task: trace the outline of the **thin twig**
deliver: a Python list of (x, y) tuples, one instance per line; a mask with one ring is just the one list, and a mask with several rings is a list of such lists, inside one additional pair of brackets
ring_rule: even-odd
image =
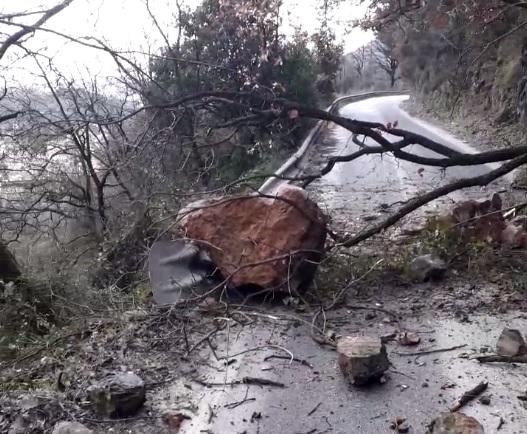
[(463, 348), (467, 346), (467, 344), (461, 344), (463, 345), (459, 345), (451, 347), (438, 349), (421, 351), (415, 352), (403, 352), (405, 353), (396, 352), (393, 354), (396, 354), (402, 356), (419, 356), (433, 354), (444, 352), (452, 351)]
[(322, 402), (320, 402), (306, 415), (309, 416), (310, 416), (315, 413), (322, 404)]
[(229, 382), (208, 382), (195, 378), (193, 380), (198, 383), (206, 387), (221, 386), (226, 386), (249, 385), (268, 386), (272, 387), (285, 388), (285, 384), (283, 383), (267, 379), (255, 377), (245, 377), (240, 380)]
[(197, 348), (203, 343), (210, 339), (213, 336), (217, 333), (225, 328), (225, 326), (221, 326), (223, 327), (218, 327), (210, 332), (205, 336), (193, 345), (187, 352), (187, 356), (188, 356)]
[(264, 361), (266, 361), (272, 359), (278, 359), (289, 360), (290, 364), (294, 361), (299, 363), (305, 366), (309, 367), (313, 369), (313, 366), (307, 361), (303, 359), (299, 359), (295, 357), (291, 359), (290, 357), (277, 355), (270, 355), (266, 357), (265, 356)]

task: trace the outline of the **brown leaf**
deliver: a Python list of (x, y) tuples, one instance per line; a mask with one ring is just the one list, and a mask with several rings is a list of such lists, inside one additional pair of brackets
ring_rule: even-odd
[(179, 431), (184, 420), (188, 420), (192, 418), (184, 414), (180, 413), (165, 413), (162, 417), (163, 422), (175, 433), (179, 432)]

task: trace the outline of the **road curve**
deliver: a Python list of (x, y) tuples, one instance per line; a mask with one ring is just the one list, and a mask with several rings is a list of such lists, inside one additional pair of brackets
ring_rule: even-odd
[[(386, 210), (385, 206), (403, 202), (421, 193), (457, 179), (478, 176), (498, 166), (489, 164), (471, 167), (453, 167), (444, 169), (418, 165), (414, 163), (398, 160), (390, 154), (364, 156), (355, 161), (337, 164), (331, 173), (316, 183), (314, 189), (320, 193), (319, 199), (328, 210), (337, 212), (339, 220), (359, 219), (373, 216), (381, 209)], [(345, 106), (340, 110), (340, 114), (351, 119), (386, 123), (398, 121), (400, 128), (420, 134), (461, 152), (474, 153), (478, 150), (442, 129), (412, 116), (400, 106), (410, 97), (401, 95), (372, 98)], [(344, 155), (358, 150), (358, 146), (351, 141), (351, 134), (342, 127), (335, 126), (325, 133), (329, 136), (328, 145), (317, 148), (324, 158), (333, 155)], [(481, 198), (493, 191), (502, 188), (499, 181), (487, 188), (473, 188), (454, 193), (443, 199), (432, 203), (420, 212), (435, 213), (447, 203), (474, 197)], [(427, 157), (439, 157), (439, 155), (418, 145), (413, 145), (405, 150)], [(385, 132), (384, 136), (393, 142), (398, 139)], [(368, 138), (364, 144), (374, 146), (375, 142)]]

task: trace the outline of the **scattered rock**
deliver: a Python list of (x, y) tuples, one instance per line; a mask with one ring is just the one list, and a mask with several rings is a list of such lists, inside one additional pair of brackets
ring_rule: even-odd
[(424, 282), (431, 280), (439, 280), (444, 277), (447, 270), (447, 265), (443, 260), (433, 255), (423, 255), (415, 258), (410, 265), (410, 272), (413, 277), (418, 280)]
[[(188, 238), (204, 241), (209, 248), (211, 260), (218, 268), (224, 278), (229, 278), (229, 287), (250, 287), (275, 288), (280, 287), (297, 289), (312, 280), (318, 262), (321, 258), (326, 236), (326, 219), (317, 205), (308, 198), (307, 192), (299, 187), (285, 185), (279, 188), (275, 198), (262, 197), (257, 195), (225, 197), (189, 205), (181, 221), (181, 229)], [(289, 280), (289, 285), (283, 285)]]
[(484, 434), (483, 428), (477, 420), (462, 413), (457, 412), (453, 413), (448, 412), (443, 414), (433, 421), (428, 428), (426, 434)]
[(497, 354), (503, 356), (508, 356), (512, 357), (527, 354), (527, 346), (522, 335), (518, 330), (505, 328), (502, 332), (498, 340), (497, 345)]
[(93, 431), (89, 429), (80, 423), (78, 422), (73, 422), (63, 421), (56, 424), (53, 430), (52, 434), (93, 434)]
[[(59, 402), (51, 393), (44, 393), (37, 396), (27, 396), (22, 397), (12, 406), (0, 406), (0, 414), (7, 414), (7, 420), (0, 418), (0, 432), (11, 434), (25, 434), (51, 432), (51, 429), (55, 423), (66, 417), (63, 403)], [(5, 426), (10, 423), (8, 430)]]
[(472, 200), (463, 202), (457, 205), (452, 211), (450, 215), (441, 217), (436, 220), (442, 223), (443, 229), (454, 228), (460, 236), (467, 240), (474, 240), (483, 241), (494, 244), (501, 245), (507, 248), (527, 248), (527, 232), (522, 220), (515, 220), (508, 222), (505, 218), (506, 214), (502, 210), (502, 199), (497, 193), (492, 196), (491, 200), (486, 200), (480, 202)]
[(470, 319), (468, 313), (461, 309), (456, 309), (454, 313), (455, 318), (461, 323), (470, 323)]
[(145, 385), (142, 379), (132, 372), (111, 374), (96, 384), (89, 387), (88, 394), (95, 409), (98, 414), (107, 417), (127, 417), (135, 414), (145, 401)]
[(490, 397), (488, 395), (484, 395), (479, 398), (479, 402), (483, 405), (490, 405), (491, 401)]
[(374, 380), (379, 380), (383, 374), (389, 367), (389, 361), (387, 355), (386, 348), (379, 337), (373, 337), (360, 336), (356, 337), (344, 337), (337, 342), (338, 362), (343, 375), (346, 377), (350, 384), (358, 386), (364, 385)]
[(421, 340), (419, 336), (415, 333), (411, 332), (401, 332), (397, 337), (398, 343), (404, 346), (414, 346), (419, 344)]
[(410, 429), (410, 425), (409, 425), (405, 422), (401, 424), (397, 427), (397, 432), (402, 434), (407, 433), (409, 433)]
[(410, 425), (407, 423), (405, 418), (398, 417), (393, 421), (392, 421), (390, 425), (390, 429), (398, 433), (408, 433), (410, 430)]

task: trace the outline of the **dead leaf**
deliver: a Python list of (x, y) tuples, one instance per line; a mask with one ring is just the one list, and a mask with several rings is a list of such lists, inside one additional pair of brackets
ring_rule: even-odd
[(163, 422), (172, 430), (176, 433), (179, 432), (179, 431), (184, 420), (188, 420), (192, 419), (188, 416), (184, 414), (180, 413), (165, 413), (162, 417)]

